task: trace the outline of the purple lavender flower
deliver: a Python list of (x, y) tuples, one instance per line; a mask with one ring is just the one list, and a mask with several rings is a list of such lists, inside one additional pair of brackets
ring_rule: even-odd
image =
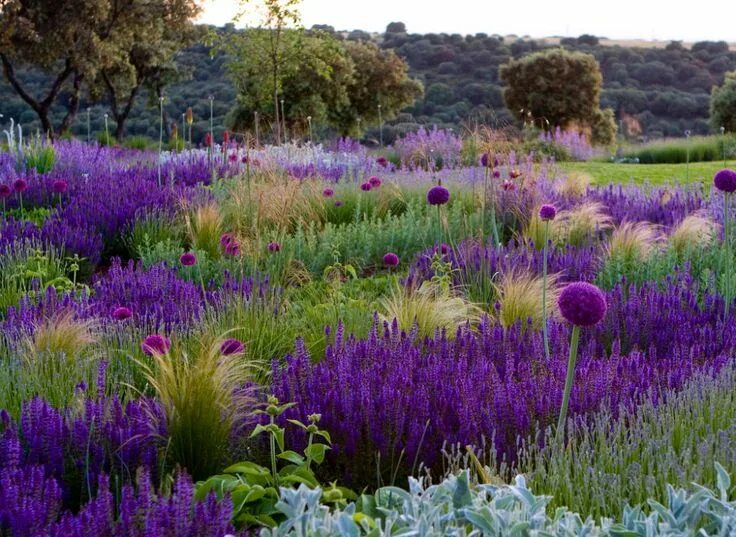
[(595, 325), (601, 321), (605, 315), (607, 307), (605, 296), (599, 288), (587, 282), (575, 282), (566, 286), (560, 294), (558, 301), (558, 305), (562, 316), (572, 324), (576, 326), (587, 327)]
[(443, 205), (449, 202), (450, 196), (450, 190), (439, 184), (432, 187), (427, 193), (427, 200), (430, 205)]
[(115, 308), (112, 312), (112, 318), (118, 321), (122, 321), (130, 318), (134, 314), (130, 308), (124, 306), (120, 306)]
[(220, 350), (223, 355), (228, 356), (237, 354), (241, 354), (245, 352), (245, 348), (242, 342), (234, 338), (230, 338), (223, 341), (220, 347)]
[(186, 252), (180, 256), (180, 263), (184, 266), (192, 266), (196, 264), (197, 260), (196, 255), (192, 252)]
[(171, 342), (169, 338), (163, 335), (157, 334), (153, 334), (146, 337), (142, 342), (141, 347), (144, 353), (149, 356), (154, 354), (163, 355), (167, 355), (171, 347)]
[(372, 186), (369, 182), (365, 182), (360, 185), (361, 190), (366, 192), (371, 190)]
[(545, 204), (540, 208), (539, 215), (541, 220), (545, 221), (549, 221), (554, 220), (557, 212), (555, 206), (549, 204)]
[(399, 258), (396, 254), (392, 252), (387, 252), (383, 257), (383, 261), (384, 265), (391, 267), (396, 267), (399, 263)]
[(736, 191), (736, 171), (729, 169), (722, 169), (714, 175), (714, 184), (717, 189), (727, 193), (732, 193)]

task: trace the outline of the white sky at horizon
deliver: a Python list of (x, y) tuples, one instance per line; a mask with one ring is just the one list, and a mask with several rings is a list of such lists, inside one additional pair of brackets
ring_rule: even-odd
[[(523, 0), (495, 2), (491, 0), (454, 0), (442, 3), (430, 0), (301, 0), (302, 24), (308, 28), (315, 24), (328, 24), (339, 30), (359, 29), (371, 32), (383, 32), (390, 21), (405, 22), (409, 33), (458, 33), (463, 35), (478, 33), (540, 37), (557, 36), (577, 36), (585, 33), (613, 39), (678, 40), (686, 41), (721, 40), (736, 43), (736, 0), (712, 0), (697, 4), (687, 3), (682, 9), (670, 0), (619, 0), (615, 3), (592, 0)], [(230, 22), (241, 7), (239, 0), (202, 0), (204, 11), (198, 22), (220, 25)], [(259, 0), (252, 0), (251, 5), (257, 5)]]

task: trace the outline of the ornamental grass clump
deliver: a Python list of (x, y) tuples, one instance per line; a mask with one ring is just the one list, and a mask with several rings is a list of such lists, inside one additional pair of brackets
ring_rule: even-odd
[(29, 346), (32, 355), (49, 354), (63, 357), (66, 360), (73, 360), (77, 357), (84, 356), (88, 348), (98, 340), (95, 331), (95, 324), (93, 320), (78, 318), (73, 310), (67, 310), (58, 313), (36, 325), (33, 335), (29, 342)]
[(717, 236), (719, 228), (718, 224), (711, 218), (703, 214), (691, 214), (686, 217), (676, 225), (670, 234), (669, 241), (672, 249), (679, 255), (691, 251), (708, 248), (713, 243)]
[(160, 349), (149, 343), (149, 349), (152, 361), (138, 361), (148, 383), (152, 388), (164, 412), (169, 439), (167, 453), (172, 464), (186, 468), (194, 479), (202, 479), (219, 471), (226, 459), (232, 431), (241, 424), (253, 409), (253, 398), (245, 387), (251, 378), (249, 365), (238, 352), (228, 353), (223, 352), (224, 340), (194, 343), (192, 350), (176, 346), (166, 349)]
[(568, 244), (579, 247), (594, 240), (598, 233), (606, 231), (612, 227), (612, 220), (601, 203), (595, 202), (587, 202), (575, 208), (559, 212), (551, 228), (553, 240), (558, 244)]
[(607, 307), (605, 295), (599, 288), (586, 282), (576, 282), (566, 286), (561, 292), (558, 299), (558, 307), (562, 316), (573, 325), (571, 336), (570, 348), (565, 385), (561, 409), (557, 426), (557, 433), (561, 435), (566, 422), (567, 410), (575, 372), (575, 364), (577, 359), (580, 328), (593, 326), (599, 323), (605, 315)]
[(585, 195), (592, 182), (592, 179), (590, 175), (584, 172), (568, 172), (561, 180), (556, 183), (556, 191), (563, 196), (572, 197), (581, 197)]
[(481, 314), (477, 307), (467, 302), (462, 298), (442, 291), (438, 285), (432, 282), (425, 282), (417, 289), (394, 287), (390, 295), (381, 301), (382, 318), (390, 323), (395, 320), (401, 330), (412, 334), (415, 329), (417, 338), (432, 337), (437, 332), (445, 332), (448, 338), (453, 338), (458, 328), (466, 324), (477, 322)]
[(653, 253), (657, 252), (662, 240), (662, 234), (658, 227), (647, 222), (624, 222), (614, 229), (606, 249), (608, 260), (628, 266), (645, 262)]
[(220, 238), (224, 230), (224, 220), (219, 205), (215, 202), (209, 202), (188, 210), (185, 214), (185, 220), (187, 232), (187, 237), (193, 250), (205, 252), (210, 259), (219, 259), (220, 255)]
[(512, 269), (502, 274), (498, 283), (494, 285), (498, 301), (497, 306), (498, 310), (497, 317), (503, 327), (508, 328), (518, 323), (522, 330), (529, 326), (537, 329), (543, 326), (547, 311), (554, 312), (556, 308), (556, 300), (559, 293), (558, 286), (558, 275), (552, 274), (545, 278), (524, 270)]

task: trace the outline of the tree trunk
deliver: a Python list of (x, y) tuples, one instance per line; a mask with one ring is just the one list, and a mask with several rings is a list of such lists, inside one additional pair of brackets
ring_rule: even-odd
[[(0, 59), (3, 65), (3, 70), (6, 78), (16, 92), (36, 113), (41, 123), (42, 128), (45, 134), (52, 140), (55, 133), (49, 114), (51, 106), (58, 96), (64, 83), (74, 71), (69, 60), (66, 60), (64, 69), (58, 74), (45, 98), (41, 100), (36, 99), (28, 93), (17, 78), (13, 65), (7, 55), (0, 53)], [(78, 109), (78, 100), (76, 105)]]
[(78, 73), (75, 73), (73, 81), (73, 88), (67, 107), (67, 113), (63, 119), (58, 131), (58, 135), (60, 136), (64, 134), (68, 131), (78, 112), (80, 103), (81, 87), (84, 76)]

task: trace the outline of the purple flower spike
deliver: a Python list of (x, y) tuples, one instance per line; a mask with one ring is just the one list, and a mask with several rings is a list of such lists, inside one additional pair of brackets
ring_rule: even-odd
[(447, 203), (450, 198), (450, 194), (449, 190), (441, 185), (436, 185), (429, 190), (427, 194), (427, 200), (430, 205), (443, 205)]
[(192, 252), (186, 252), (180, 256), (180, 263), (184, 266), (192, 266), (196, 264), (197, 263), (197, 259), (194, 253)]
[(540, 208), (539, 215), (542, 221), (550, 221), (555, 219), (556, 213), (556, 209), (553, 205), (545, 204)]
[(127, 307), (123, 306), (119, 306), (114, 309), (112, 313), (112, 318), (118, 321), (122, 321), (132, 317), (133, 313), (131, 309)]
[(158, 334), (154, 334), (146, 337), (141, 344), (142, 349), (145, 354), (151, 356), (155, 354), (158, 355), (167, 355), (171, 347), (171, 342), (168, 337)]
[(231, 338), (223, 341), (220, 347), (220, 351), (223, 355), (227, 356), (239, 354), (243, 354), (245, 352), (245, 348), (242, 342), (236, 339)]
[(558, 305), (561, 313), (564, 318), (574, 325), (583, 327), (587, 327), (595, 325), (601, 321), (605, 315), (607, 308), (606, 300), (605, 296), (599, 288), (587, 282), (574, 282), (565, 287), (561, 293), (558, 300)]
[(736, 189), (736, 171), (729, 169), (721, 169), (714, 177), (714, 184), (717, 189), (727, 193), (733, 193)]
[(389, 252), (390, 253), (386, 253), (383, 257), (383, 261), (384, 265), (391, 267), (396, 267), (399, 263), (399, 258), (395, 253)]

